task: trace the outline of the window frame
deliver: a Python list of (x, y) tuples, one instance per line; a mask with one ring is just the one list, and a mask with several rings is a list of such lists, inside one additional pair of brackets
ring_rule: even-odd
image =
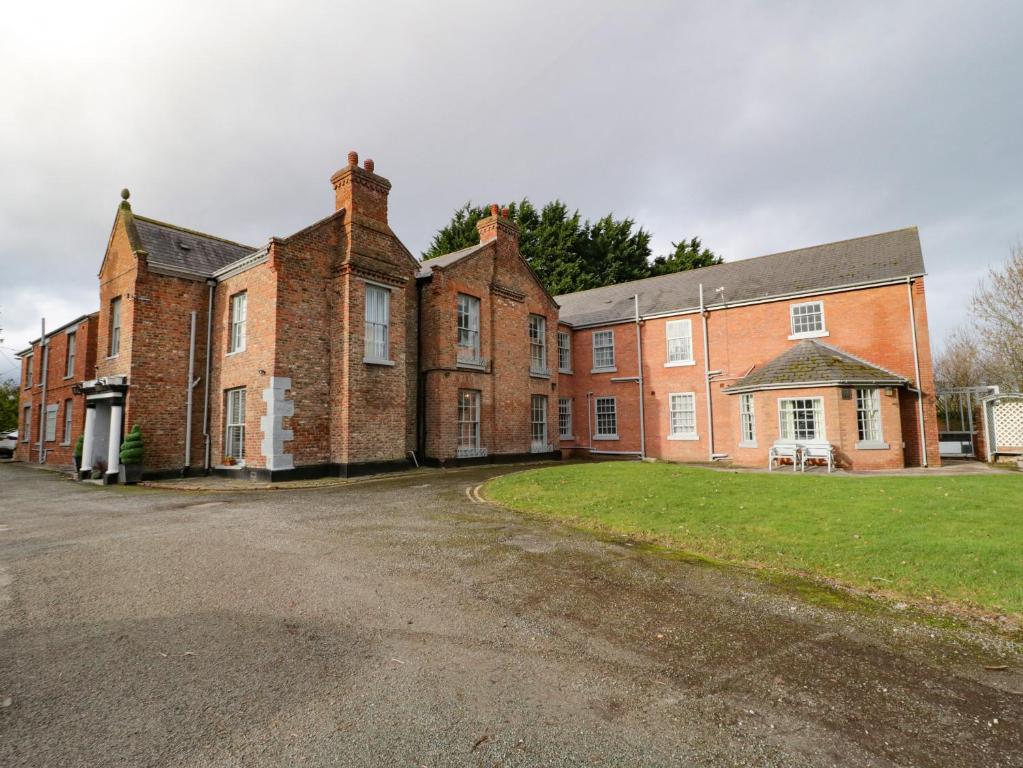
[[(825, 313), (823, 300), (814, 300), (789, 304), (789, 313), (790, 331), (789, 340), (798, 340), (802, 339), (826, 337), (830, 335), (827, 329)], [(797, 310), (813, 306), (817, 306), (820, 319), (820, 329), (796, 331), (796, 316), (805, 317), (810, 313), (797, 313)]]
[[(777, 403), (779, 426), (779, 440), (784, 442), (805, 443), (820, 443), (827, 442), (827, 435), (824, 408), (824, 400), (822, 396), (812, 396), (808, 397), (796, 397), (778, 398)], [(800, 438), (795, 436), (795, 409), (793, 409), (793, 433), (791, 437), (785, 435), (785, 419), (782, 404), (786, 402), (801, 402), (799, 401), (816, 403), (813, 409), (816, 435), (812, 438)]]
[[(457, 361), (458, 365), (483, 366), (481, 355), (481, 298), (460, 292), (456, 296), (456, 349)], [(463, 331), (467, 334), (471, 343), (467, 345), (462, 343), (462, 337)], [(463, 327), (462, 320), (465, 316), (467, 324)], [(463, 350), (468, 350), (468, 356), (463, 354)], [(465, 300), (465, 310), (463, 311), (463, 300)], [(475, 327), (473, 327), (473, 319), (475, 319)], [(472, 309), (476, 309), (473, 315)]]
[[(239, 466), (244, 466), (245, 458), (247, 387), (242, 386), (225, 390), (225, 411), (224, 415), (225, 439), (223, 458), (230, 456), (234, 458)], [(232, 437), (232, 430), (239, 430), (238, 444), (240, 449), (240, 457), (232, 452), (234, 447)], [(234, 420), (238, 415), (232, 403), (232, 399), (240, 394), (240, 420)]]
[[(620, 439), (618, 431), (617, 406), (617, 396), (599, 396), (594, 398), (594, 426), (595, 432), (593, 436), (593, 440), (616, 440)], [(614, 432), (602, 432), (600, 429), (600, 421), (601, 415), (600, 408), (602, 400), (605, 402), (610, 401), (611, 405), (610, 416), (613, 421)], [(607, 417), (607, 411), (603, 416)]]
[(530, 356), (529, 363), (531, 376), (545, 378), (550, 376), (550, 370), (548, 366), (547, 345), (547, 318), (543, 315), (530, 313), (528, 319), (529, 347)]
[(753, 393), (743, 393), (739, 395), (740, 433), (739, 447), (748, 447), (753, 448), (757, 447), (756, 430), (756, 418), (755, 399)]
[[(674, 392), (668, 394), (668, 407), (669, 425), (667, 440), (690, 441), (699, 440), (697, 418), (696, 392)], [(675, 417), (676, 413), (685, 415), (686, 411), (680, 408), (676, 410), (675, 403), (675, 398), (680, 398), (683, 403), (687, 398), (691, 404), (692, 424), (691, 429), (684, 431), (680, 429), (676, 432)]]
[[(881, 403), (881, 392), (879, 387), (856, 387), (855, 396), (857, 431), (857, 440), (855, 447), (861, 450), (872, 450), (886, 449), (890, 447), (884, 438), (883, 421)], [(876, 435), (864, 434), (864, 415), (872, 413), (877, 422), (870, 426), (876, 429)], [(870, 396), (872, 409), (865, 408), (863, 402), (864, 395)]]
[(572, 404), (572, 398), (568, 397), (559, 397), (558, 402), (558, 415), (559, 437), (562, 440), (574, 440), (573, 427)]
[[(546, 395), (532, 394), (530, 400), (530, 453), (547, 452), (550, 446), (549, 433), (549, 399)], [(542, 405), (541, 419), (537, 419), (538, 411), (537, 405)], [(540, 437), (536, 437), (536, 430), (539, 425), (541, 427), (542, 433)]]
[(116, 358), (119, 354), (121, 341), (122, 303), (122, 296), (112, 297), (109, 306), (110, 315), (109, 322), (108, 358)]
[(30, 442), (31, 437), (32, 415), (33, 408), (31, 404), (22, 407), (22, 415), (24, 423), (24, 433), (21, 437), (21, 442), (26, 444)]
[[(571, 332), (568, 331), (558, 330), (558, 369), (560, 373), (572, 374), (571, 338)], [(564, 339), (565, 343), (561, 344)]]
[[(591, 339), (592, 345), (592, 366), (591, 373), (612, 372), (617, 372), (616, 362), (615, 339), (613, 328), (607, 330), (593, 331)], [(598, 365), (598, 350), (610, 350), (610, 363), (606, 365)], [(610, 340), (610, 344), (604, 345), (598, 345), (597, 339), (606, 335)]]
[(33, 366), (35, 354), (34, 352), (26, 354), (23, 358), (25, 362), (25, 371), (23, 385), (23, 389), (30, 389), (33, 385)]
[[(392, 287), (381, 284), (364, 280), (364, 360), (364, 364), (392, 366), (396, 363), (390, 358), (390, 337), (391, 299)], [(384, 323), (370, 318), (370, 302), (369, 298), (371, 294), (379, 295), (383, 300), (383, 313)], [(369, 331), (371, 327), (383, 327), (383, 333), (382, 346), (385, 354), (381, 357), (377, 353), (380, 348), (377, 337), (372, 339)]]
[[(678, 367), (695, 365), (694, 348), (692, 330), (692, 321), (689, 317), (680, 319), (670, 320), (665, 323), (665, 348), (666, 360), (663, 367)], [(688, 340), (688, 357), (680, 357), (676, 360), (672, 360), (672, 341), (680, 341), (684, 339)], [(683, 327), (687, 328), (687, 334), (680, 336), (672, 336), (671, 331), (672, 327)]]
[(229, 334), (227, 355), (234, 355), (245, 351), (247, 344), (247, 290), (243, 290), (230, 295), (229, 324)]
[(69, 398), (64, 400), (64, 426), (63, 439), (61, 445), (68, 446), (71, 442), (71, 435), (73, 427), (72, 419), (73, 415), (73, 399)]
[[(460, 388), (457, 394), (458, 398), (456, 408), (456, 426), (457, 430), (456, 443), (456, 457), (472, 457), (481, 455), (481, 408), (482, 394), (480, 390), (464, 388)], [(463, 425), (471, 425), (472, 445), (463, 445)], [(468, 412), (475, 418), (466, 421), (462, 416)], [(469, 398), (468, 402), (464, 399), (467, 395)]]
[(57, 416), (59, 412), (59, 403), (54, 403), (46, 405), (45, 418), (42, 426), (43, 432), (43, 438), (44, 442), (56, 442), (57, 424)]
[(77, 351), (77, 331), (68, 331), (65, 336), (66, 341), (65, 362), (65, 372), (64, 379), (71, 379), (74, 375), (74, 369)]

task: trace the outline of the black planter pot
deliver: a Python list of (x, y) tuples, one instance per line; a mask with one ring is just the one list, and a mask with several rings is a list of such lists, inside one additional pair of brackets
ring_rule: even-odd
[(74, 456), (73, 458), (76, 476), (80, 474), (81, 466), (81, 456)]
[(134, 484), (139, 482), (142, 478), (143, 466), (140, 464), (121, 464), (119, 470), (119, 480), (121, 484)]

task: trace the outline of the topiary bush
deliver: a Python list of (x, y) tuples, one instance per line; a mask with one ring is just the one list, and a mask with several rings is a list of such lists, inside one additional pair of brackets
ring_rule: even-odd
[(140, 427), (136, 424), (132, 428), (122, 443), (120, 450), (120, 460), (122, 464), (131, 465), (141, 464), (143, 456), (144, 448)]

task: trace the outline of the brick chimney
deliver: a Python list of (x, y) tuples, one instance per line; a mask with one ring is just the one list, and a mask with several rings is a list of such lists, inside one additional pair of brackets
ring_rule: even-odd
[(507, 208), (501, 209), (496, 203), (490, 205), (490, 216), (483, 218), (476, 224), (480, 237), (480, 243), (486, 243), (492, 241), (506, 242), (517, 242), (518, 236), (518, 228), (511, 218)]
[(336, 210), (344, 209), (350, 214), (359, 215), (385, 223), (387, 222), (387, 202), (391, 183), (385, 178), (376, 174), (374, 160), (366, 159), (363, 167), (359, 168), (357, 152), (351, 150), (348, 154), (348, 164), (330, 178), (336, 197)]

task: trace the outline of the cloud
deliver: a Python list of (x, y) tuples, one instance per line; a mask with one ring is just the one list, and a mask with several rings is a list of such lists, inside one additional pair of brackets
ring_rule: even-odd
[(116, 4), (17, 5), (8, 11), (0, 38), (0, 95), (6, 108), (0, 118), (0, 222), (5, 344), (16, 347), (33, 334), (42, 311), (54, 325), (95, 308), (97, 271), (122, 186), (128, 186), (137, 212), (257, 245), (271, 235), (286, 235), (332, 210), (329, 178), (353, 147), (392, 180), (391, 223), (414, 253), (425, 248), (434, 232), (463, 201), (561, 198), (587, 215), (628, 214), (652, 231), (657, 249), (694, 234), (729, 260), (912, 225), (919, 225), (927, 264), (929, 314), (935, 342), (964, 319), (972, 286), (1021, 236), (1023, 144), (1022, 52), (1014, 35), (1023, 22), (1023, 5), (1007, 3), (821, 3), (527, 2), (498, 7), (465, 2), (135, 3), (128, 15)]

